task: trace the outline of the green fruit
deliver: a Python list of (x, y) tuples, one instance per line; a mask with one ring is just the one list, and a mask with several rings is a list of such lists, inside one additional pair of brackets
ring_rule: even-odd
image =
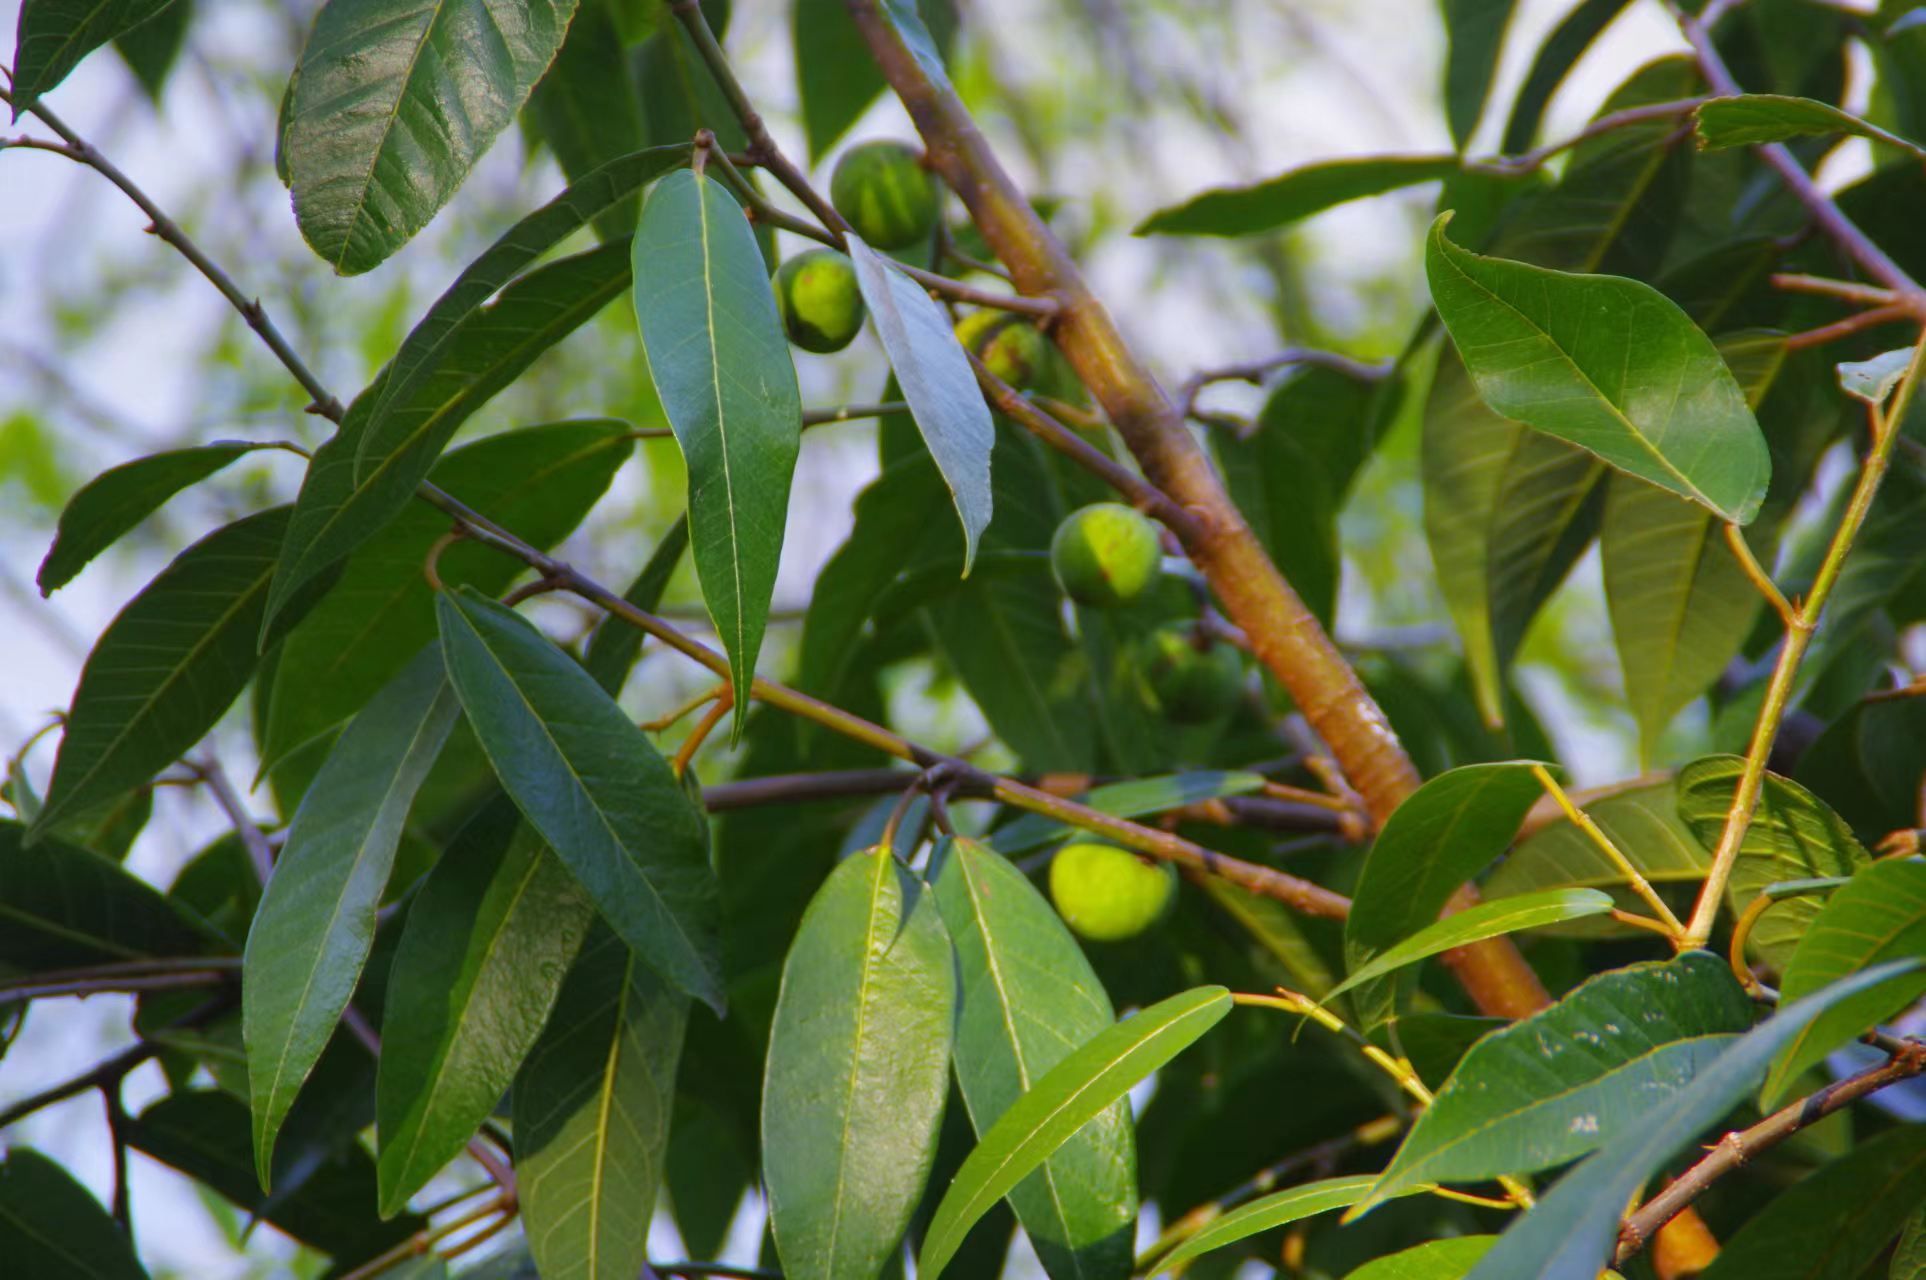
[(831, 175), (830, 192), (832, 205), (864, 241), (880, 249), (900, 249), (918, 243), (931, 233), (939, 212), (939, 194), (934, 178), (922, 167), (917, 152), (900, 143), (884, 140), (857, 145), (844, 154)]
[(1079, 604), (1097, 608), (1112, 608), (1140, 599), (1160, 575), (1161, 546), (1157, 529), (1149, 519), (1127, 505), (1106, 502), (1089, 505), (1071, 514), (1059, 526), (1051, 543), (1051, 562), (1056, 578), (1066, 595)]
[(1043, 390), (1055, 380), (1057, 354), (1052, 344), (1035, 325), (1009, 312), (986, 308), (966, 315), (954, 328), (958, 341), (978, 357), (994, 376), (1018, 390)]
[(1143, 932), (1162, 917), (1175, 897), (1177, 874), (1168, 864), (1150, 861), (1123, 849), (1095, 843), (1072, 843), (1061, 848), (1052, 859), (1049, 875), (1050, 893), (1060, 915), (1079, 935), (1097, 942), (1124, 941)]
[(813, 353), (837, 352), (850, 344), (862, 326), (865, 310), (854, 267), (844, 254), (825, 248), (806, 251), (784, 260), (774, 278), (775, 295), (788, 339), (797, 347)]
[(1202, 638), (1192, 623), (1174, 622), (1163, 625), (1145, 637), (1141, 665), (1158, 712), (1178, 725), (1208, 723), (1228, 713), (1236, 706), (1244, 691), (1242, 660), (1236, 648)]

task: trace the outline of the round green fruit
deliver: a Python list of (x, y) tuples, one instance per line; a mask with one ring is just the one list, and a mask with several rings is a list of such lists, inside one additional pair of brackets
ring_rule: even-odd
[(1075, 932), (1093, 941), (1115, 942), (1133, 938), (1157, 922), (1169, 908), (1175, 896), (1177, 876), (1168, 864), (1149, 861), (1123, 849), (1095, 843), (1071, 843), (1061, 848), (1052, 859), (1049, 874), (1050, 895), (1059, 913)]
[(1051, 562), (1056, 578), (1066, 595), (1079, 604), (1097, 608), (1114, 608), (1141, 598), (1160, 574), (1161, 548), (1157, 529), (1149, 519), (1128, 505), (1107, 502), (1088, 505), (1071, 514), (1059, 526), (1051, 543)]
[(918, 243), (931, 233), (939, 212), (939, 194), (934, 178), (922, 167), (917, 152), (899, 142), (884, 140), (861, 144), (845, 152), (831, 175), (830, 193), (833, 206), (865, 242), (880, 249), (900, 249)]
[(966, 315), (955, 327), (956, 338), (977, 356), (994, 376), (1020, 391), (1045, 389), (1054, 379), (1056, 351), (1049, 340), (1035, 325), (1011, 313), (992, 309), (984, 309)]
[(837, 251), (825, 248), (806, 251), (784, 260), (774, 278), (775, 295), (788, 339), (797, 347), (813, 353), (832, 353), (846, 348), (860, 330), (866, 312), (851, 260)]
[(1180, 724), (1208, 723), (1232, 711), (1244, 692), (1242, 660), (1236, 648), (1202, 638), (1193, 624), (1182, 622), (1164, 624), (1144, 638), (1143, 671), (1157, 709), (1170, 721)]

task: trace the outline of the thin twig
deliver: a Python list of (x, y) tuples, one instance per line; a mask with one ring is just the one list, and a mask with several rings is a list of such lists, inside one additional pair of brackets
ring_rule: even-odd
[(1729, 522), (1724, 529), (1725, 541), (1747, 578), (1766, 600), (1786, 627), (1794, 625), (1797, 612), (1774, 582), (1769, 573), (1757, 559), (1745, 537), (1742, 527)]
[[(91, 1089), (102, 1087), (117, 1081), (164, 1050), (165, 1044), (151, 1036), (80, 1074), (19, 1101), (0, 1112), (0, 1131), (34, 1113)], [(232, 994), (216, 997), (169, 1024), (166, 1029), (188, 1029), (202, 1025), (228, 1011), (234, 1006)]]
[(1786, 350), (1801, 350), (1823, 345), (1883, 324), (1896, 323), (1915, 315), (1913, 308), (1905, 303), (1899, 302), (1859, 312), (1834, 322), (1790, 335), (1785, 340)]
[(1780, 273), (1770, 276), (1770, 283), (1780, 290), (1832, 297), (1873, 307), (1890, 305), (1901, 301), (1900, 295), (1892, 290), (1850, 281), (1844, 281), (1798, 273)]
[(1573, 803), (1562, 787), (1543, 765), (1535, 764), (1530, 767), (1534, 776), (1541, 786), (1560, 808), (1569, 822), (1583, 833), (1606, 857), (1626, 880), (1630, 888), (1650, 907), (1669, 935), (1675, 938), (1683, 933), (1684, 926), (1638, 868), (1605, 832), (1581, 809)]
[(1268, 374), (1282, 368), (1305, 365), (1329, 369), (1359, 381), (1376, 382), (1388, 376), (1394, 367), (1391, 361), (1364, 362), (1337, 352), (1301, 347), (1291, 347), (1266, 358), (1202, 370), (1193, 374), (1179, 387), (1177, 399), (1184, 417), (1195, 415), (1199, 395), (1209, 385), (1237, 380), (1260, 386)]
[(217, 758), (211, 753), (190, 765), (207, 787), (235, 830), (246, 851), (259, 882), (265, 886), (273, 871), (273, 852), (261, 828), (249, 813), (243, 800), (229, 779)]
[(868, 404), (853, 404), (805, 411), (802, 417), (802, 425), (806, 428), (825, 424), (888, 416), (909, 411), (907, 403), (902, 400)]
[(1600, 136), (1631, 125), (1683, 116), (1695, 110), (1707, 100), (1704, 96), (1696, 96), (1622, 109), (1599, 117), (1571, 136), (1516, 155), (1490, 157), (1466, 166), (1472, 169), (1489, 171), (1509, 176), (1528, 174), (1538, 169), (1555, 156)]

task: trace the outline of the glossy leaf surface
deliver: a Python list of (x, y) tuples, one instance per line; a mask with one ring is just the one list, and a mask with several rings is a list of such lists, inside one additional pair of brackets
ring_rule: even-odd
[(1593, 889), (1558, 889), (1477, 904), (1449, 916), (1372, 955), (1369, 960), (1354, 967), (1347, 979), (1331, 992), (1327, 999), (1438, 953), (1494, 937), (1609, 912), (1615, 904), (1609, 895)]

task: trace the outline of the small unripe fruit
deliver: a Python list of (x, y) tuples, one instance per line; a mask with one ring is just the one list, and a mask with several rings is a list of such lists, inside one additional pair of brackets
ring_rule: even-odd
[(1106, 502), (1089, 505), (1071, 514), (1059, 526), (1051, 543), (1051, 562), (1056, 578), (1066, 595), (1079, 604), (1097, 608), (1113, 608), (1139, 599), (1153, 585), (1160, 572), (1161, 546), (1156, 528), (1148, 518), (1127, 505)]
[(1053, 379), (1055, 350), (1047, 337), (1030, 322), (1008, 312), (986, 309), (970, 313), (956, 324), (955, 333), (960, 343), (978, 357), (993, 375), (1019, 391), (1042, 390)]
[(845, 349), (860, 330), (866, 312), (856, 275), (850, 260), (842, 254), (827, 248), (806, 251), (784, 260), (776, 274), (773, 288), (788, 339), (799, 348), (814, 353), (829, 353)]
[(931, 233), (939, 212), (939, 194), (934, 178), (921, 166), (917, 153), (901, 143), (885, 140), (860, 144), (844, 153), (832, 174), (829, 193), (834, 207), (865, 242), (880, 249), (900, 249), (918, 243)]
[(1149, 861), (1123, 849), (1095, 843), (1071, 843), (1060, 849), (1052, 859), (1049, 875), (1050, 894), (1059, 913), (1075, 932), (1093, 941), (1116, 942), (1137, 936), (1158, 921), (1174, 900), (1177, 878), (1169, 864)]
[(1176, 622), (1164, 624), (1144, 638), (1142, 670), (1158, 711), (1170, 721), (1180, 724), (1207, 724), (1235, 708), (1244, 691), (1242, 663), (1238, 651), (1229, 645), (1201, 639), (1192, 623)]

